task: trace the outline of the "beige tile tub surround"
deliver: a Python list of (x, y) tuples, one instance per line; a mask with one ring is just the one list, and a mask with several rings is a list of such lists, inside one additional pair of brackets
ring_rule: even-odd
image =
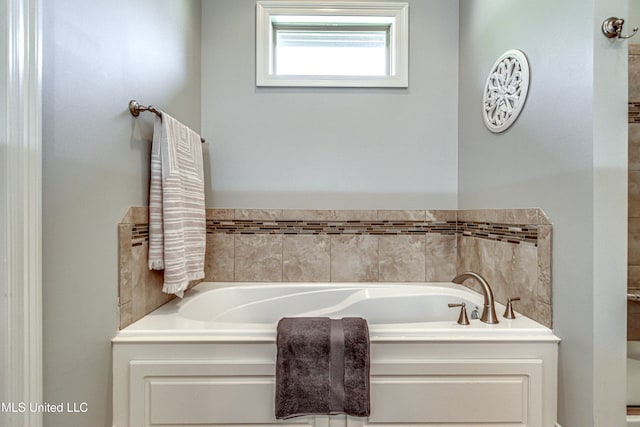
[(409, 235), (405, 236), (382, 236), (378, 238), (378, 271), (379, 275), (377, 280), (382, 282), (399, 281), (417, 282), (426, 281), (427, 257), (426, 240), (426, 236), (414, 235)]
[(281, 282), (283, 277), (282, 272), (283, 235), (255, 234), (250, 235), (237, 235), (235, 239), (234, 260), (235, 262), (234, 281), (245, 282)]
[[(460, 211), (458, 220), (457, 267), (458, 272), (469, 270), (474, 271), (486, 278), (492, 287), (496, 300), (504, 304), (508, 298), (518, 297), (522, 299), (513, 304), (516, 310), (545, 325), (552, 326), (551, 305), (551, 224), (542, 210), (525, 209), (523, 210), (500, 210)], [(522, 238), (517, 244), (511, 235), (503, 238), (492, 238), (493, 233), (500, 233), (502, 228)], [(470, 222), (481, 227), (475, 234), (468, 233), (465, 225)], [(480, 292), (480, 288), (469, 279), (464, 284)], [(496, 224), (497, 231), (489, 224)], [(529, 237), (535, 234), (536, 238)]]
[(337, 235), (331, 237), (331, 281), (338, 282), (375, 282), (379, 281), (379, 273), (378, 269), (379, 261), (379, 254), (378, 250), (379, 236), (361, 235), (354, 236), (344, 235)]
[(172, 299), (173, 296), (162, 292), (163, 276), (162, 272), (148, 269), (148, 208), (131, 207), (118, 227), (119, 250), (119, 293), (120, 327), (125, 327)]
[[(207, 249), (205, 264), (205, 281), (289, 282), (405, 282), (450, 281), (458, 271), (469, 269), (484, 274), (492, 285), (498, 301), (505, 302), (507, 297), (521, 296), (518, 310), (547, 325), (551, 324), (550, 250), (551, 227), (540, 209), (455, 211), (451, 210), (371, 210), (207, 209)], [(120, 225), (120, 286), (121, 328), (136, 320), (171, 298), (160, 292), (161, 278), (158, 273), (146, 271), (146, 208), (131, 208)], [(473, 283), (464, 283), (473, 288)]]
[[(351, 282), (381, 281), (390, 282), (423, 282), (427, 280), (449, 280), (455, 272), (455, 211), (396, 210), (243, 210), (213, 209), (208, 211), (208, 229), (210, 238), (220, 249), (207, 258), (207, 264), (216, 274), (207, 273), (207, 280), (223, 277), (235, 281), (334, 282), (342, 281)], [(258, 255), (255, 265), (251, 265), (253, 273), (247, 275), (248, 259), (244, 254), (248, 249), (249, 242), (258, 245), (272, 245), (275, 250), (282, 244), (281, 260), (282, 264), (281, 275)], [(235, 236), (233, 244), (228, 236)], [(221, 235), (226, 239), (223, 246)]]
[(331, 281), (331, 238), (326, 235), (288, 235), (283, 237), (282, 273), (284, 282), (327, 282)]

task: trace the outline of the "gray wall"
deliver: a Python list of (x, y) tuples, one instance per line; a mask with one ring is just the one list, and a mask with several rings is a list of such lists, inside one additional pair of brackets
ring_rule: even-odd
[(111, 426), (111, 358), (110, 341), (118, 326), (117, 299), (117, 225), (129, 205), (146, 205), (148, 189), (148, 168), (152, 118), (150, 112), (134, 120), (126, 109), (130, 98), (159, 106), (196, 129), (200, 128), (200, 2), (185, 0), (116, 0), (93, 2), (78, 0), (43, 1), (44, 17), (43, 182), (44, 398), (46, 402), (88, 402), (89, 411), (85, 414), (45, 414), (46, 427), (91, 426)]
[[(561, 338), (559, 369), (559, 421), (563, 427), (618, 426), (624, 425), (624, 350), (626, 274), (626, 87), (626, 44), (608, 42), (600, 33), (601, 21), (612, 13), (625, 14), (627, 0), (590, 0), (515, 2), (507, 0), (460, 0), (459, 185), (459, 209), (539, 206), (546, 211), (554, 226), (553, 259), (553, 314), (555, 331)], [(505, 133), (496, 136), (484, 128), (479, 108), (486, 76), (495, 61), (505, 50), (518, 47), (527, 54), (531, 68), (531, 83), (528, 100), (518, 121)]]
[[(627, 16), (618, 16), (625, 19), (625, 22), (623, 34), (630, 34), (633, 27), (640, 27), (640, 3), (636, 0), (629, 0), (629, 11)], [(640, 35), (638, 35), (632, 39), (630, 43), (640, 43)]]
[(255, 88), (255, 0), (208, 0), (203, 2), (203, 25), (202, 48), (203, 75), (202, 88), (203, 134), (207, 139), (211, 166), (207, 198), (208, 207), (263, 208), (380, 208), (450, 209), (456, 207), (457, 179), (457, 77), (458, 70), (457, 39), (458, 3), (447, 0), (410, 0), (410, 87), (406, 89), (331, 89)]

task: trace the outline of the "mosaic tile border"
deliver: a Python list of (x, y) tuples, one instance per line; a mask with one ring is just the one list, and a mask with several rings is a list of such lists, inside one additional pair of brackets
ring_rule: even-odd
[(133, 247), (142, 245), (144, 242), (148, 242), (149, 238), (149, 225), (146, 223), (139, 224), (132, 224), (131, 246)]
[(628, 105), (628, 123), (632, 124), (636, 123), (640, 123), (640, 102), (629, 102)]
[(516, 244), (525, 243), (537, 246), (538, 242), (538, 227), (531, 225), (523, 225), (501, 224), (473, 222), (458, 222), (458, 233), (467, 236)]
[(328, 235), (398, 235), (405, 234), (418, 235), (430, 233), (447, 234), (453, 235), (457, 232), (457, 221), (445, 222), (401, 221), (388, 220), (370, 221), (351, 220), (347, 221), (311, 221), (295, 220), (273, 221), (249, 220), (207, 220), (207, 233), (238, 234), (271, 234)]
[[(250, 235), (370, 235), (375, 236), (396, 235), (424, 235), (429, 234), (452, 235), (459, 234), (463, 236), (473, 237), (516, 244), (531, 244), (537, 247), (538, 241), (538, 227), (534, 225), (493, 223), (461, 221), (397, 221), (391, 220), (369, 221), (359, 221), (355, 220), (343, 221), (251, 220), (207, 220), (207, 234)], [(148, 224), (133, 224), (132, 237), (132, 246), (138, 246), (148, 240)]]

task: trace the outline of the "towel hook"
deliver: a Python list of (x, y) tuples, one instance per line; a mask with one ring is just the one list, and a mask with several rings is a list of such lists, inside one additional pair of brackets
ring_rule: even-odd
[(610, 17), (605, 20), (602, 25), (602, 31), (604, 35), (608, 38), (624, 39), (628, 39), (634, 36), (638, 31), (638, 27), (633, 27), (631, 35), (622, 35), (623, 26), (625, 21), (621, 18), (614, 17)]

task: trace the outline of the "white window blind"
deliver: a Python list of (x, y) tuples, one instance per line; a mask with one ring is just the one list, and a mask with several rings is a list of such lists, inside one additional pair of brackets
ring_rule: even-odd
[(257, 1), (256, 36), (256, 85), (261, 86), (331, 86), (408, 87), (408, 4), (396, 2), (353, 2), (307, 1), (303, 2), (283, 1)]
[(334, 25), (334, 26), (295, 27), (289, 26), (275, 26), (274, 63), (274, 72), (278, 75), (286, 75), (367, 76), (384, 76), (389, 74), (390, 69), (389, 65), (390, 61), (388, 45), (389, 39), (389, 25), (378, 28)]

